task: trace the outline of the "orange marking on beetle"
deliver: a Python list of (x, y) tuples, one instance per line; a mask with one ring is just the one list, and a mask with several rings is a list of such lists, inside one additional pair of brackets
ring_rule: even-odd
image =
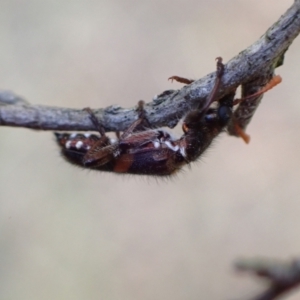
[(134, 160), (134, 158), (132, 154), (124, 154), (120, 156), (116, 161), (113, 171), (119, 173), (124, 173), (128, 172), (128, 171)]

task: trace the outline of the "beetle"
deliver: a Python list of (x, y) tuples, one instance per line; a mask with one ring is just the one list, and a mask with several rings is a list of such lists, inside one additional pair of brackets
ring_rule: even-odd
[[(163, 129), (144, 129), (143, 124), (147, 124), (149, 128), (149, 123), (146, 117), (142, 100), (138, 104), (138, 108), (139, 118), (115, 140), (109, 138), (106, 134), (103, 128), (90, 108), (84, 109), (89, 115), (90, 119), (100, 136), (93, 134), (86, 133), (82, 134), (75, 133), (71, 134), (67, 133), (55, 133), (57, 142), (61, 149), (62, 156), (71, 163), (85, 168), (103, 171), (141, 175), (164, 176), (169, 176), (176, 173), (184, 166), (198, 159), (201, 155), (210, 145), (216, 136), (218, 136), (226, 127), (232, 116), (233, 105), (238, 103), (239, 100), (234, 100), (235, 94), (235, 90), (218, 100), (216, 96), (219, 89), (224, 71), (224, 66), (222, 62), (222, 58), (217, 57), (217, 69), (215, 83), (206, 103), (205, 107), (199, 107), (188, 112), (183, 121), (183, 134), (180, 138), (176, 138), (167, 131)], [(185, 83), (191, 83), (192, 81), (173, 75), (170, 79)], [(212, 108), (212, 103), (217, 101), (217, 106)]]

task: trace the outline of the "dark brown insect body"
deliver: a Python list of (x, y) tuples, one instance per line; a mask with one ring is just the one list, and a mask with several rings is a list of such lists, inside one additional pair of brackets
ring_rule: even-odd
[[(185, 132), (181, 138), (177, 139), (173, 137), (167, 132), (161, 129), (127, 133), (117, 141), (107, 138), (104, 142), (98, 135), (56, 133), (56, 137), (62, 151), (63, 156), (70, 162), (83, 167), (104, 171), (145, 175), (154, 175), (161, 176), (170, 175), (179, 170), (182, 166), (195, 160), (205, 151), (212, 141), (222, 130), (227, 123), (231, 114), (231, 105), (221, 106), (217, 109), (209, 109), (204, 115), (197, 111), (190, 112), (185, 119), (183, 127)], [(232, 103), (233, 97), (227, 99)]]
[(219, 58), (215, 87), (206, 107), (201, 109), (197, 109), (188, 113), (183, 122), (183, 129), (184, 133), (182, 137), (178, 139), (173, 137), (167, 132), (161, 129), (145, 130), (137, 131), (145, 119), (141, 101), (140, 104), (140, 114), (139, 119), (130, 126), (121, 136), (119, 140), (115, 141), (107, 137), (91, 110), (87, 109), (90, 115), (91, 119), (101, 136), (86, 134), (76, 134), (56, 133), (56, 137), (61, 149), (63, 157), (72, 163), (82, 167), (104, 171), (145, 175), (151, 175), (164, 176), (173, 174), (185, 165), (197, 159), (207, 148), (216, 136), (221, 132), (228, 122), (231, 116), (234, 96), (234, 93), (219, 100), (217, 108), (210, 108), (211, 103), (215, 101), (214, 96), (220, 83), (224, 68)]
[[(185, 165), (198, 159), (202, 153), (206, 150), (217, 135), (222, 132), (228, 123), (232, 115), (232, 111), (235, 92), (229, 94), (217, 101), (217, 106), (213, 109), (211, 104), (216, 101), (215, 96), (219, 88), (224, 69), (221, 59), (218, 57), (216, 82), (205, 107), (190, 111), (186, 116), (183, 122), (183, 127), (184, 134), (179, 138), (175, 138), (169, 133), (162, 129), (145, 129), (141, 126), (147, 122), (143, 108), (143, 103), (139, 101), (139, 119), (132, 124), (117, 140), (113, 140), (106, 136), (102, 127), (90, 109), (86, 109), (94, 125), (101, 135), (99, 136), (92, 134), (78, 134), (56, 133), (57, 141), (61, 149), (62, 154), (65, 159), (74, 164), (82, 167), (96, 170), (143, 175), (169, 176), (175, 173)], [(171, 77), (171, 79), (182, 81), (180, 77)]]

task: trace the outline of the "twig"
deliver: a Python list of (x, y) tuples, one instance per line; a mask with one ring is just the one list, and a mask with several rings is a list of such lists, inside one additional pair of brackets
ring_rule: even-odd
[[(300, 0), (295, 0), (293, 4), (283, 16), (268, 29), (266, 33), (256, 42), (229, 61), (226, 65), (222, 85), (218, 96), (220, 97), (228, 93), (240, 85), (246, 85), (257, 80), (262, 77), (269, 76), (279, 64), (288, 48), (300, 32)], [(45, 130), (93, 130), (93, 127), (85, 111), (80, 110), (36, 105), (32, 105), (21, 101), (20, 98), (11, 93), (9, 100), (0, 93), (0, 125), (7, 126), (14, 126)], [(181, 117), (192, 107), (200, 104), (204, 105), (213, 85), (215, 73), (211, 73), (201, 79), (195, 81), (179, 90), (172, 90), (163, 92), (145, 106), (147, 118), (153, 127), (166, 126), (173, 128)], [(137, 118), (136, 107), (127, 109), (116, 106), (111, 106), (104, 109), (99, 109), (95, 110), (96, 115), (99, 119), (106, 131), (123, 131)], [(15, 104), (11, 99), (18, 99)]]
[(270, 300), (277, 299), (281, 296), (289, 292), (300, 285), (300, 260), (294, 260), (290, 262), (277, 261), (265, 259), (255, 259), (251, 260), (242, 260), (237, 262), (236, 266), (237, 270), (249, 272), (253, 273), (258, 276), (266, 278), (269, 282), (269, 287), (265, 291), (254, 297), (250, 300)]

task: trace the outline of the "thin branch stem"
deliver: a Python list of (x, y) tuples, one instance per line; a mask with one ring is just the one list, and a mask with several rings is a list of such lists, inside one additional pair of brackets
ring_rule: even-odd
[(269, 283), (267, 289), (250, 299), (252, 300), (272, 300), (277, 299), (282, 296), (286, 294), (292, 290), (300, 285), (300, 260), (284, 261), (278, 261), (267, 259), (244, 259), (237, 262), (236, 265), (237, 270), (240, 271), (252, 273), (257, 276), (265, 278)]

